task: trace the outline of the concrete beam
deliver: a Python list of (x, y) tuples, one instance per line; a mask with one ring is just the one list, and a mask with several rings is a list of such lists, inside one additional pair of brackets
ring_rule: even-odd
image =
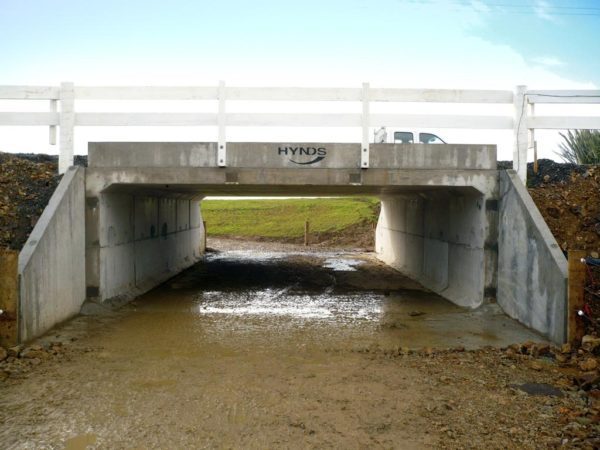
[[(231, 168), (324, 169), (361, 169), (361, 145), (340, 143), (237, 143), (229, 142), (227, 146), (227, 167)], [(496, 145), (426, 144), (371, 144), (369, 154), (369, 167), (379, 169), (482, 170), (496, 170)], [(158, 167), (162, 168), (193, 167), (218, 167), (217, 154), (217, 143), (89, 143), (89, 168), (125, 168), (142, 167), (147, 168)]]

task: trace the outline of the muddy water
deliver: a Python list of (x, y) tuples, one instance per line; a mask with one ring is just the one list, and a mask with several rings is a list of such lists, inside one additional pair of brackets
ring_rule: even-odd
[(395, 360), (368, 357), (372, 352), (403, 347), (500, 345), (536, 337), (490, 307), (476, 313), (458, 308), (364, 254), (294, 252), (274, 253), (251, 251), (215, 252), (195, 267), (115, 313), (83, 317), (52, 333), (53, 339), (79, 335), (75, 344), (84, 351), (59, 364), (49, 364), (26, 379), (0, 388), (0, 440), (5, 448), (69, 448), (332, 447), (426, 447), (436, 441), (419, 411), (427, 394), (420, 386), (418, 370)]

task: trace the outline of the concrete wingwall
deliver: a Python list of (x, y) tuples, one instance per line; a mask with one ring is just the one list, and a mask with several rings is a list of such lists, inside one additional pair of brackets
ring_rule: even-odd
[(18, 268), (20, 297), (19, 302), (19, 330), (18, 341), (23, 342), (41, 335), (55, 325), (79, 313), (86, 296), (85, 283), (85, 221), (84, 210), (85, 188), (85, 169), (78, 167), (72, 167), (67, 170), (19, 255)]
[(92, 300), (101, 301), (132, 298), (156, 286), (198, 261), (204, 253), (204, 230), (198, 200), (159, 195), (110, 192), (86, 198), (86, 263), (87, 297)]
[(498, 303), (508, 315), (543, 334), (556, 343), (565, 342), (567, 335), (567, 310), (568, 278), (567, 261), (560, 248), (532, 199), (515, 171), (509, 170), (500, 173), (498, 285), (497, 292)]
[(483, 301), (488, 283), (493, 288), (494, 279), (488, 279), (487, 272), (494, 273), (493, 268), (486, 271), (486, 263), (495, 263), (495, 254), (486, 259), (486, 238), (488, 230), (484, 196), (478, 193), (428, 192), (429, 193), (409, 194), (382, 197), (380, 216), (376, 232), (376, 250), (380, 259), (395, 268), (410, 275), (433, 291), (459, 305), (473, 308), (479, 306)]

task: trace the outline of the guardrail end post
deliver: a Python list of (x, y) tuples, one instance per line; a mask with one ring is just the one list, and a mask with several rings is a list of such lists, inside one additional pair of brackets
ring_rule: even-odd
[(220, 80), (218, 90), (218, 136), (217, 163), (219, 167), (226, 167), (227, 163), (226, 150), (226, 98), (225, 82)]
[(526, 185), (527, 177), (527, 159), (528, 137), (528, 108), (526, 102), (526, 96), (527, 86), (520, 85), (515, 87), (513, 104), (514, 106), (514, 122), (513, 126), (514, 132), (513, 163), (513, 168), (517, 173), (522, 182)]
[[(52, 145), (56, 145), (57, 141), (57, 126), (52, 124), (49, 128), (49, 144)], [(58, 111), (58, 100), (54, 99), (53, 98), (50, 102), (49, 107), (49, 111), (52, 113), (57, 113)]]
[(62, 82), (60, 88), (60, 115), (59, 119), (60, 133), (59, 161), (58, 166), (59, 170), (59, 174), (65, 173), (69, 167), (73, 165), (74, 157), (74, 129), (75, 123), (74, 100), (74, 83), (70, 82)]
[(369, 83), (365, 82), (362, 86), (362, 134), (361, 157), (361, 161), (360, 165), (361, 169), (368, 169), (370, 160), (369, 156), (370, 152), (369, 143), (370, 110), (369, 105)]

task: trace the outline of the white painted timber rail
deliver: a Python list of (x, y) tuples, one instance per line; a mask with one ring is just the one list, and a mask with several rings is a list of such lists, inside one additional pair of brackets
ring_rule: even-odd
[[(243, 127), (281, 126), (286, 127), (358, 127), (362, 129), (362, 147), (360, 168), (369, 168), (369, 130), (373, 126), (420, 128), (500, 129), (514, 130), (514, 151), (513, 166), (524, 182), (526, 177), (527, 151), (533, 146), (535, 129), (600, 129), (600, 116), (534, 116), (534, 103), (589, 104), (600, 104), (600, 91), (527, 90), (526, 86), (517, 86), (515, 90), (473, 90), (374, 88), (365, 82), (361, 88), (259, 87), (230, 87), (221, 82), (217, 86), (197, 87), (172, 87), (150, 86), (125, 87), (75, 86), (71, 83), (63, 83), (59, 86), (0, 86), (0, 100), (49, 100), (49, 112), (0, 112), (0, 126), (49, 126), (49, 143), (56, 144), (56, 127), (60, 130), (60, 147), (59, 170), (62, 174), (73, 162), (73, 139), (75, 126), (216, 126), (218, 130), (218, 164), (226, 167), (226, 127)], [(139, 113), (76, 112), (76, 100), (170, 100), (174, 101), (197, 100), (217, 101), (218, 107), (214, 113), (189, 113), (167, 112)], [(402, 114), (371, 113), (370, 104), (377, 102), (412, 103), (417, 102), (480, 104), (513, 104), (513, 113), (504, 115)], [(227, 101), (304, 101), (357, 102), (362, 104), (362, 113), (228, 113), (226, 107)]]

